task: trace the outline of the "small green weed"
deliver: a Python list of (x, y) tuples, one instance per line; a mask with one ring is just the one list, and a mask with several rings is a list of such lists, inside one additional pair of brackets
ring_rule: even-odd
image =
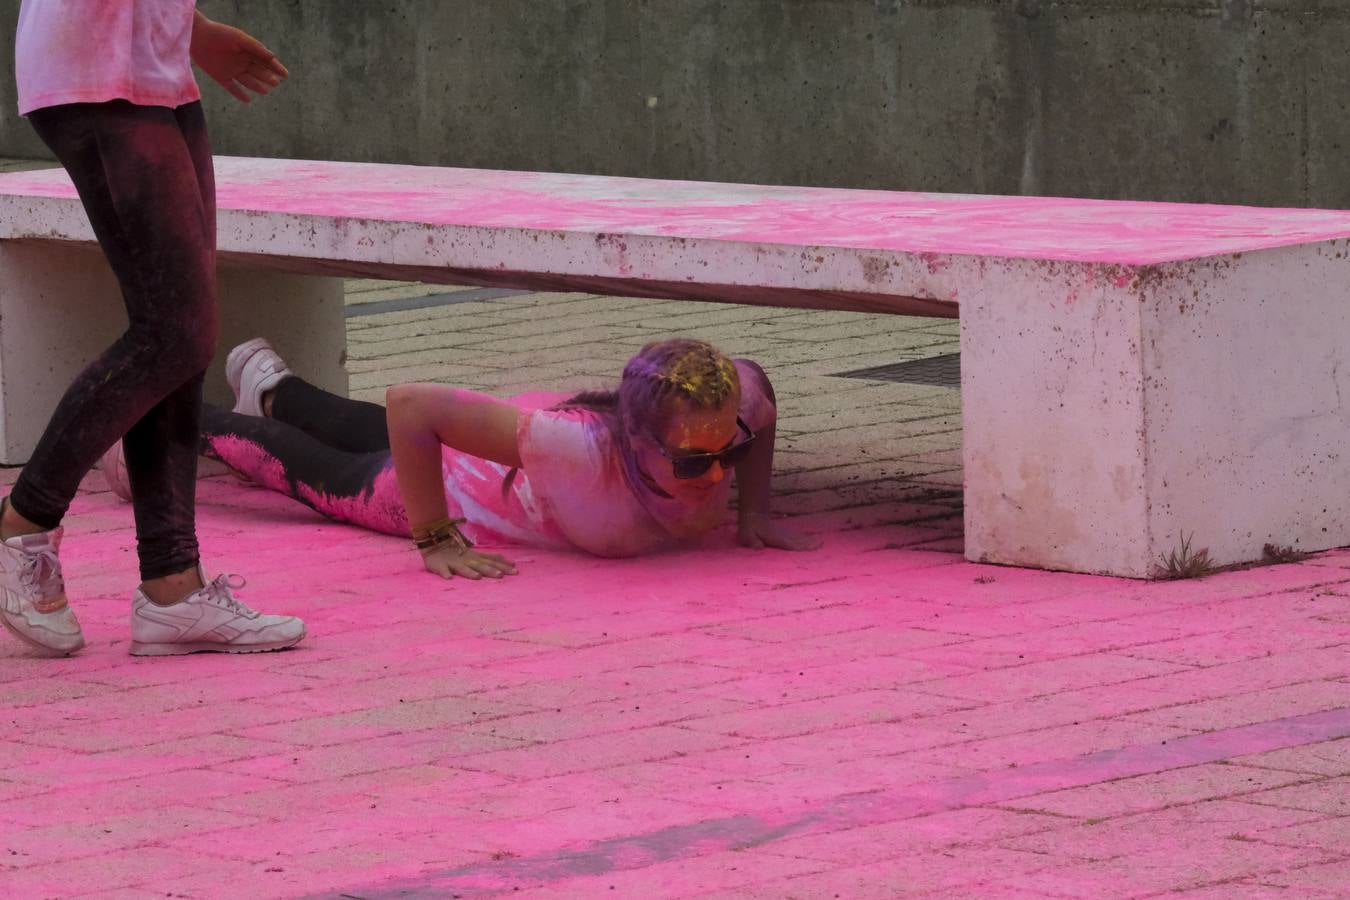
[(1155, 567), (1154, 576), (1159, 579), (1170, 580), (1197, 578), (1213, 573), (1217, 568), (1209, 556), (1207, 547), (1193, 551), (1191, 543), (1194, 535), (1187, 536), (1183, 533), (1179, 533), (1180, 545), (1160, 561)]

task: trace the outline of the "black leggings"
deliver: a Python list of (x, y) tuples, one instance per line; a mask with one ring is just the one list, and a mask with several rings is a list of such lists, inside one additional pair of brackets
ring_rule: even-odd
[(386, 533), (409, 536), (407, 518), (394, 474), (384, 407), (332, 395), (294, 376), (282, 380), (273, 393), (271, 417), (243, 416), (209, 404), (204, 407), (201, 434), (201, 454), (219, 460), (249, 480), (292, 497), (328, 517)]
[(215, 187), (210, 146), (200, 102), (172, 109), (117, 102), (61, 105), (32, 112), (30, 122), (70, 175), (121, 290), (129, 320), (128, 330), (77, 377), (58, 405), (30, 460), (13, 488), (10, 500), (18, 514), (47, 529), (59, 526), (85, 473), (123, 435), (127, 470), (133, 492), (141, 578), (149, 580), (189, 569), (199, 562), (195, 523), (195, 483), (203, 376), (213, 354), (217, 337), (215, 266)]

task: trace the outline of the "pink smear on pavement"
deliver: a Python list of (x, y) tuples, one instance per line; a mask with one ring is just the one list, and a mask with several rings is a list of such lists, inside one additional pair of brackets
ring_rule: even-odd
[(790, 839), (881, 825), (1057, 791), (1241, 756), (1350, 737), (1350, 709), (1340, 709), (1206, 734), (1049, 761), (1025, 767), (972, 774), (896, 790), (843, 795), (793, 812), (748, 809), (744, 813), (626, 835), (538, 856), (482, 863), (359, 890), (359, 896), (368, 899), (507, 891), (522, 885), (564, 884), (571, 879), (645, 867), (720, 851), (745, 851)]

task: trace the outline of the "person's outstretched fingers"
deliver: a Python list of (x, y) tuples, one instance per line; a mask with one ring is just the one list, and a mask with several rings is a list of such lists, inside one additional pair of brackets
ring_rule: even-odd
[(243, 73), (238, 76), (236, 80), (247, 88), (260, 95), (267, 95), (275, 85), (264, 81), (254, 76), (250, 73)]
[(489, 577), (500, 579), (503, 575), (505, 571), (505, 567), (498, 562), (489, 558), (482, 558), (477, 561), (477, 570), (481, 573)]
[(516, 574), (516, 566), (512, 561), (499, 554), (491, 553), (482, 553), (482, 557), (489, 562), (500, 571), (512, 574)]

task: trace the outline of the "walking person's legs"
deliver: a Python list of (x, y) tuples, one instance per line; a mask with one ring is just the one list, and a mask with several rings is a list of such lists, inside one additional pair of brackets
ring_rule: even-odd
[[(304, 634), (303, 624), (290, 617), (258, 616), (234, 599), (221, 579), (207, 584), (200, 568), (195, 528), (195, 479), (200, 427), (202, 379), (216, 342), (214, 181), (204, 120), (197, 102), (174, 110), (117, 102), (54, 107), (33, 113), (34, 126), (70, 174), (121, 289), (129, 320), (128, 330), (78, 377), (63, 397), (4, 508), (0, 524), (3, 537), (36, 542), (38, 532), (52, 532), (52, 549), (43, 551), (54, 573), (36, 593), (50, 604), (51, 584), (61, 582), (55, 555), (60, 523), (85, 472), (122, 435), (134, 501), (142, 584), (133, 604), (133, 652), (274, 649), (296, 643)], [(30, 563), (16, 546), (0, 564), (6, 579), (6, 601), (31, 586)], [(147, 607), (193, 603), (197, 625), (187, 631)], [(255, 623), (254, 634), (224, 624), (245, 620)], [(69, 648), (48, 641), (49, 648), (69, 653)], [(16, 617), (6, 615), (13, 631)]]
[(115, 102), (55, 107), (33, 113), (34, 125), (71, 175), (121, 289), (128, 315), (128, 330), (77, 377), (56, 408), (30, 462), (14, 486), (3, 526), (5, 534), (57, 528), (84, 474), (114, 441), (126, 434), (127, 468), (134, 486), (138, 543), (142, 577), (149, 582), (195, 569), (198, 559), (194, 517), (196, 450), (202, 379), (216, 340), (213, 187), (209, 155), (188, 142), (206, 143), (198, 105), (195, 117), (170, 110)]
[(0, 535), (6, 542), (0, 561), (6, 583), (6, 625), (32, 643), (65, 653), (83, 644), (75, 623), (73, 633), (53, 634), (59, 623), (43, 621), (24, 608), (24, 593), (34, 593), (33, 610), (43, 605), (73, 625), (56, 554), (62, 536), (59, 526), (84, 474), (107, 446), (146, 418), (130, 453), (143, 500), (137, 503), (138, 540), (143, 579), (173, 576), (196, 566), (197, 556), (192, 519), (192, 473), (185, 473), (182, 453), (184, 414), (193, 428), (193, 381), (205, 368), (215, 341), (212, 218), (203, 207), (204, 187), (180, 123), (172, 110), (117, 103), (57, 106), (33, 113), (32, 124), (69, 173), (121, 288), (129, 319), (128, 331), (76, 378), (56, 408), (31, 458), (0, 511)]

